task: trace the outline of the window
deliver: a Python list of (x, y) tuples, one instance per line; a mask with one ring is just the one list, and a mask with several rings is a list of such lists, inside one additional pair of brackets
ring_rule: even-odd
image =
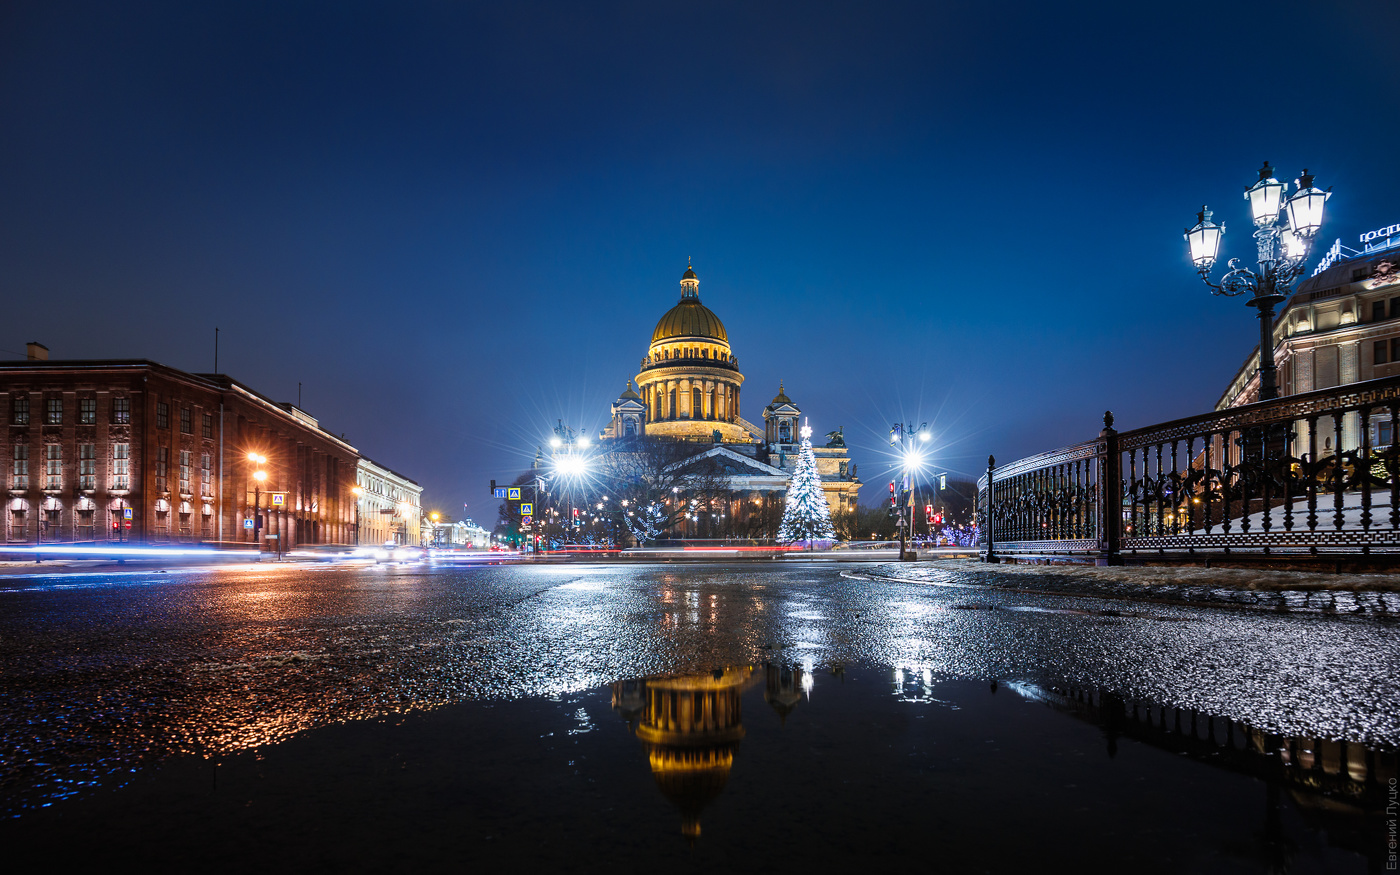
[(155, 474), (155, 491), (162, 492), (168, 491), (168, 481), (169, 447), (159, 447), (157, 453), (156, 467)]
[(1390, 298), (1390, 317), (1395, 318), (1400, 317), (1400, 297)]
[(24, 444), (16, 444), (13, 448), (13, 462), (11, 482), (11, 488), (17, 490), (27, 490), (29, 486), (29, 468), (28, 464), (29, 458), (29, 446)]
[(208, 497), (212, 495), (212, 459), (210, 453), (203, 453), (201, 459), (201, 492), (203, 496)]
[(1393, 438), (1393, 423), (1390, 421), (1377, 422), (1376, 429), (1377, 436), (1374, 444), (1378, 447), (1387, 447), (1391, 445)]
[(1387, 357), (1387, 341), (1383, 340), (1373, 342), (1373, 364), (1378, 365), (1386, 364), (1388, 360)]
[(28, 425), (30, 408), (29, 405), (29, 399), (25, 397), (14, 398), (12, 405), (12, 424), (17, 425)]
[(1355, 282), (1366, 278), (1370, 273), (1369, 267), (1360, 267), (1352, 270), (1352, 281)]
[(113, 455), (112, 478), (112, 489), (117, 490), (128, 490), (130, 481), (130, 443), (113, 443), (112, 448)]
[(180, 453), (180, 466), (179, 470), (180, 480), (180, 487), (179, 491), (183, 494), (190, 494), (191, 464), (191, 452), (182, 450)]
[(79, 490), (94, 491), (96, 487), (96, 472), (95, 443), (84, 443), (79, 445)]
[(78, 422), (81, 424), (95, 424), (96, 420), (96, 399), (92, 398), (79, 399), (79, 407)]
[(184, 434), (192, 434), (192, 411), (188, 408), (181, 408), (180, 413), (180, 431)]
[(624, 435), (630, 437), (636, 435), (636, 424), (635, 420), (629, 418), (624, 421)]
[(121, 397), (113, 399), (112, 418), (112, 422), (118, 424), (130, 423), (130, 399), (125, 397)]
[(1400, 337), (1390, 338), (1390, 354), (1389, 358), (1392, 363), (1400, 361)]
[(46, 400), (45, 416), (45, 424), (56, 425), (62, 423), (63, 415), (63, 403), (61, 398), (52, 398)]
[(156, 406), (156, 428), (169, 429), (169, 407), (168, 403), (162, 402), (158, 402)]
[(202, 415), (202, 436), (207, 439), (213, 439), (213, 418), (212, 414), (206, 413)]
[(62, 459), (61, 444), (46, 444), (45, 449), (46, 473), (46, 490), (62, 490)]

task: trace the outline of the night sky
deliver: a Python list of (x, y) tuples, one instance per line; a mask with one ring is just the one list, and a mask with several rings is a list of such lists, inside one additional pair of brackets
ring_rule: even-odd
[(701, 300), (723, 319), (746, 380), (741, 414), (754, 423), (782, 380), (819, 435), (843, 425), (870, 504), (882, 501), (892, 421), (932, 422), (938, 467), (974, 477), (990, 452), (1003, 461), (1096, 435), (1106, 408), (1124, 429), (1209, 410), (1257, 341), (1257, 317), (1242, 301), (1212, 297), (1193, 274), (1180, 233), (1205, 201), (1228, 226), (1222, 256), (1253, 256), (1243, 191), (1266, 158), (1291, 182), (1305, 166), (1335, 192), (1319, 246), (1400, 221), (1395, 144), (1400, 133), (1400, 2), (1054, 3), (687, 3), (7, 2), (0, 8), (0, 357), (22, 357), (26, 340), (46, 343), (54, 359), (147, 358), (196, 373), (212, 370), (214, 329), (221, 328), (220, 370), (279, 400), (296, 401), (368, 456), (423, 483), (426, 506), (495, 523), (485, 481), (517, 475), (558, 420), (595, 432), (645, 352), (657, 319), (676, 302), (688, 256), (701, 280)]

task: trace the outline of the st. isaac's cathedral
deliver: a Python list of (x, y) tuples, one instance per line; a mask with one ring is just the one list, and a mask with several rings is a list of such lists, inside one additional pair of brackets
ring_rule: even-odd
[[(688, 465), (711, 458), (710, 468), (722, 472), (733, 492), (755, 494), (780, 503), (798, 455), (802, 412), (779, 381), (778, 393), (762, 411), (762, 427), (744, 419), (740, 411), (744, 379), (720, 318), (700, 301), (698, 276), (689, 266), (681, 278), (681, 298), (657, 323), (637, 377), (613, 404), (611, 420), (600, 436), (605, 442), (643, 437), (694, 444), (695, 454), (681, 464)], [(833, 515), (855, 510), (860, 484), (855, 465), (850, 462), (841, 430), (828, 433), (825, 446), (812, 442), (823, 488)]]

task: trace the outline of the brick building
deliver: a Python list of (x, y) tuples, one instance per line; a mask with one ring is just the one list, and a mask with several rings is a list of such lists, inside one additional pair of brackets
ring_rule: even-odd
[[(254, 543), (254, 530), (244, 526), (253, 516), (255, 467), (266, 471), (257, 502), (265, 535), (278, 535), (283, 549), (310, 544), (350, 544), (354, 542), (356, 448), (321, 429), (316, 420), (293, 405), (277, 403), (225, 375), (187, 373), (145, 360), (48, 361), (46, 348), (32, 343), (28, 361), (0, 362), (0, 486), (4, 491), (4, 540), (9, 543), (108, 541)], [(260, 467), (247, 459), (250, 452), (267, 458)]]

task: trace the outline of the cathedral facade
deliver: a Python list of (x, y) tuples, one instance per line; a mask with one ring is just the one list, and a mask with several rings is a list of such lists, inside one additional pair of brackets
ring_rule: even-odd
[[(755, 502), (780, 502), (799, 454), (802, 411), (779, 384), (778, 393), (762, 411), (762, 426), (744, 419), (741, 412), (743, 376), (721, 319), (700, 301), (698, 276), (689, 266), (681, 278), (681, 298), (657, 323), (635, 379), (613, 403), (610, 422), (599, 437), (606, 443), (646, 437), (695, 446), (690, 461), (705, 461), (723, 471), (734, 492), (750, 494)], [(851, 463), (840, 429), (829, 434), (826, 445), (813, 444), (825, 496), (833, 514), (855, 511), (860, 484), (855, 465)]]

